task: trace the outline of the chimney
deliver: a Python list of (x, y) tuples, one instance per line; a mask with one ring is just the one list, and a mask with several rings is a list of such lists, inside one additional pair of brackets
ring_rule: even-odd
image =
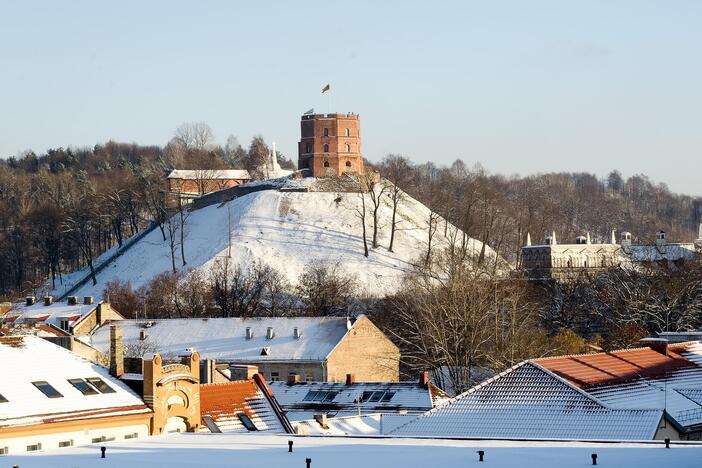
[(146, 331), (143, 329), (140, 330), (139, 340), (144, 341), (147, 337)]
[(251, 380), (254, 375), (258, 374), (259, 370), (257, 366), (249, 365), (229, 365), (230, 376), (230, 380), (234, 381), (241, 380)]
[(287, 384), (290, 386), (296, 385), (296, 384), (300, 383), (300, 375), (298, 374), (290, 374), (287, 379)]
[(419, 382), (420, 386), (424, 387), (428, 386), (430, 382), (429, 373), (428, 371), (423, 371), (420, 376)]
[(253, 337), (253, 333), (251, 327), (246, 327), (246, 329), (245, 336), (247, 340), (251, 340)]
[(666, 246), (667, 242), (667, 235), (665, 231), (661, 230), (660, 230), (656, 232), (656, 245), (660, 247)]
[(53, 297), (49, 295), (44, 297), (44, 305), (46, 306), (48, 306), (52, 305), (53, 301)]
[(300, 339), (301, 337), (301, 333), (299, 329), (299, 327), (294, 327), (293, 330), (293, 335), (294, 339)]
[(272, 327), (267, 327), (266, 338), (266, 339), (270, 340), (274, 338), (275, 334)]
[(83, 304), (86, 305), (92, 305), (93, 303), (93, 296), (84, 296), (83, 300)]
[(77, 305), (78, 301), (78, 300), (77, 296), (68, 296), (67, 299), (67, 304), (70, 305)]
[(321, 414), (314, 414), (314, 418), (316, 422), (322, 426), (322, 428), (326, 429), (328, 428), (327, 419), (327, 415), (323, 413), (319, 413)]
[(120, 378), (124, 373), (124, 359), (123, 336), (122, 325), (110, 325), (110, 353), (109, 370), (111, 375)]
[(354, 374), (346, 374), (346, 385), (352, 385), (355, 383), (355, 379)]
[(33, 296), (27, 296), (25, 299), (26, 303), (25, 301), (26, 306), (31, 306), (35, 304), (36, 302), (36, 298)]
[(668, 340), (663, 338), (643, 338), (639, 342), (647, 346), (651, 349), (665, 356), (669, 355), (667, 351), (668, 344)]

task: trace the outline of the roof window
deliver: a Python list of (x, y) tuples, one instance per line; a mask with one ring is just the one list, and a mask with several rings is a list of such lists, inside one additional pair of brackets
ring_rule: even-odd
[(116, 393), (116, 391), (106, 383), (102, 379), (97, 377), (87, 378), (87, 382), (97, 389), (100, 393), (105, 394), (112, 393)]
[(335, 398), (338, 392), (334, 391), (316, 391), (312, 390), (314, 391), (309, 391), (302, 401), (325, 402), (332, 402)]
[(258, 429), (250, 418), (244, 413), (237, 413), (237, 415), (239, 419), (244, 426), (248, 431), (258, 431)]
[(387, 402), (391, 401), (396, 392), (388, 391), (364, 391), (360, 397), (354, 403), (377, 402)]
[(32, 384), (49, 398), (60, 398), (64, 396), (46, 381), (39, 381), (37, 382), (32, 382)]
[(68, 379), (69, 384), (70, 383), (84, 395), (95, 395), (99, 392), (89, 384), (83, 379)]

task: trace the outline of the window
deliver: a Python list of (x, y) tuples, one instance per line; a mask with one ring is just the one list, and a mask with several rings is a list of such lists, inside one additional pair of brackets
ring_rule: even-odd
[(246, 414), (242, 413), (238, 413), (237, 415), (239, 419), (244, 426), (248, 431), (256, 431), (258, 430), (254, 423), (253, 422)]
[(352, 165), (350, 161), (346, 161), (345, 166), (350, 168)]
[(376, 402), (388, 402), (392, 399), (396, 392), (386, 391), (364, 391), (360, 397), (356, 399), (355, 403)]
[(345, 136), (348, 136), (346, 137), (350, 136), (350, 132), (349, 128), (346, 128), (345, 131)]
[(36, 443), (38, 444), (34, 444), (26, 446), (26, 451), (28, 452), (37, 451), (41, 450), (42, 445), (40, 444), (42, 443)]
[(10, 452), (9, 451), (8, 447), (0, 447), (0, 455), (6, 455)]
[(68, 379), (69, 384), (70, 383), (84, 395), (95, 395), (99, 393), (90, 385), (86, 381), (82, 379)]
[(67, 319), (61, 319), (60, 322), (60, 328), (65, 331), (69, 331), (69, 320)]
[(9, 401), (1, 394), (0, 395), (0, 403), (5, 403)]
[(312, 390), (314, 391), (309, 391), (302, 401), (325, 402), (332, 402), (335, 398), (338, 392), (334, 391), (316, 391)]
[(324, 167), (330, 167), (330, 165), (329, 161), (325, 160), (324, 163)]
[(323, 136), (327, 137), (328, 135), (329, 137), (329, 130), (328, 128), (324, 128), (323, 131)]
[(58, 445), (59, 447), (60, 448), (73, 446), (73, 440), (66, 440), (64, 441), (60, 441)]
[(304, 152), (309, 153), (310, 153), (310, 145), (311, 144), (307, 143), (305, 149), (306, 147), (306, 151)]
[(32, 382), (34, 386), (47, 396), (47, 397), (52, 398), (60, 398), (64, 396), (56, 390), (56, 389), (45, 381), (40, 381), (38, 382)]
[(95, 377), (85, 379), (101, 393), (105, 394), (117, 392), (100, 378)]
[(348, 144), (344, 145), (346, 146), (346, 152), (351, 152), (351, 146)]
[(280, 380), (278, 372), (271, 372), (271, 381), (278, 381)]
[(98, 443), (106, 441), (106, 437), (105, 436), (102, 436), (94, 438), (91, 439), (91, 443)]
[(133, 439), (138, 438), (138, 433), (133, 433), (129, 434), (125, 434), (124, 437), (125, 441), (127, 439)]
[(324, 152), (329, 152), (329, 146), (328, 144), (324, 144), (323, 149)]

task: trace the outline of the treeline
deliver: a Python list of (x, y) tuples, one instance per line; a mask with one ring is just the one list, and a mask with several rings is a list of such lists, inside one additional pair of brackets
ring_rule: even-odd
[[(653, 242), (657, 228), (667, 231), (669, 239), (689, 242), (696, 238), (698, 224), (702, 219), (702, 198), (672, 193), (665, 184), (653, 182), (645, 175), (634, 175), (625, 180), (617, 170), (602, 179), (587, 173), (551, 173), (522, 177), (491, 174), (478, 165), (470, 167), (459, 159), (446, 168), (431, 163), (416, 164), (401, 155), (388, 155), (377, 167), (383, 175), (404, 189), (408, 194), (424, 203), (443, 218), (472, 237), (489, 244), (499, 255), (517, 265), (528, 232), (534, 242), (542, 242), (545, 235), (555, 231), (560, 242), (574, 242), (575, 237), (589, 231), (594, 241), (609, 241), (612, 230), (632, 232), (635, 242)], [(445, 228), (439, 220), (439, 229)]]
[[(268, 157), (269, 148), (261, 137), (255, 137), (245, 150), (232, 135), (224, 146), (214, 145), (212, 131), (204, 123), (188, 123), (178, 127), (169, 143), (164, 147), (109, 142), (92, 148), (56, 148), (39, 155), (29, 151), (20, 157), (0, 158), (0, 299), (12, 300), (43, 286), (48, 279), (55, 288), (66, 273), (86, 267), (94, 276), (95, 260), (100, 254), (155, 222), (160, 227), (165, 241), (168, 230), (165, 225), (170, 213), (166, 201), (166, 176), (171, 169), (248, 169), (254, 178), (263, 176), (258, 170)], [(278, 154), (279, 163), (286, 168), (295, 167), (291, 161)]]

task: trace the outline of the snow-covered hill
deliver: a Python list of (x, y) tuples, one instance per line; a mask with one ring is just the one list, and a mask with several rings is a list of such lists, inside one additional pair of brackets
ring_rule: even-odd
[[(363, 255), (362, 228), (357, 212), (361, 203), (359, 193), (297, 192), (266, 190), (247, 195), (220, 205), (214, 205), (191, 212), (186, 225), (185, 255), (187, 267), (207, 271), (213, 266), (216, 259), (227, 255), (230, 235), (232, 243), (232, 262), (263, 261), (284, 273), (292, 284), (296, 284), (306, 264), (313, 261), (339, 262), (344, 269), (357, 275), (360, 283), (370, 295), (380, 295), (394, 291), (400, 286), (402, 276), (412, 268), (412, 263), (426, 253), (429, 210), (416, 200), (407, 197), (398, 208), (399, 223), (393, 252), (388, 251), (392, 208), (389, 199), (385, 196), (379, 213), (380, 247), (372, 249), (368, 258)], [(106, 283), (115, 278), (130, 282), (135, 289), (147, 283), (157, 274), (172, 269), (168, 241), (163, 241), (160, 230), (154, 229), (97, 274), (98, 284), (94, 286), (90, 282), (71, 294), (101, 296)], [(60, 295), (88, 273), (85, 269), (64, 277), (64, 285), (53, 294)], [(433, 241), (438, 249), (447, 246), (442, 221)], [(369, 244), (372, 231), (372, 216), (368, 213), (367, 223)], [(483, 243), (471, 239), (471, 247), (478, 253)], [(178, 250), (177, 266), (181, 264)], [(228, 226), (231, 215), (231, 232)]]

